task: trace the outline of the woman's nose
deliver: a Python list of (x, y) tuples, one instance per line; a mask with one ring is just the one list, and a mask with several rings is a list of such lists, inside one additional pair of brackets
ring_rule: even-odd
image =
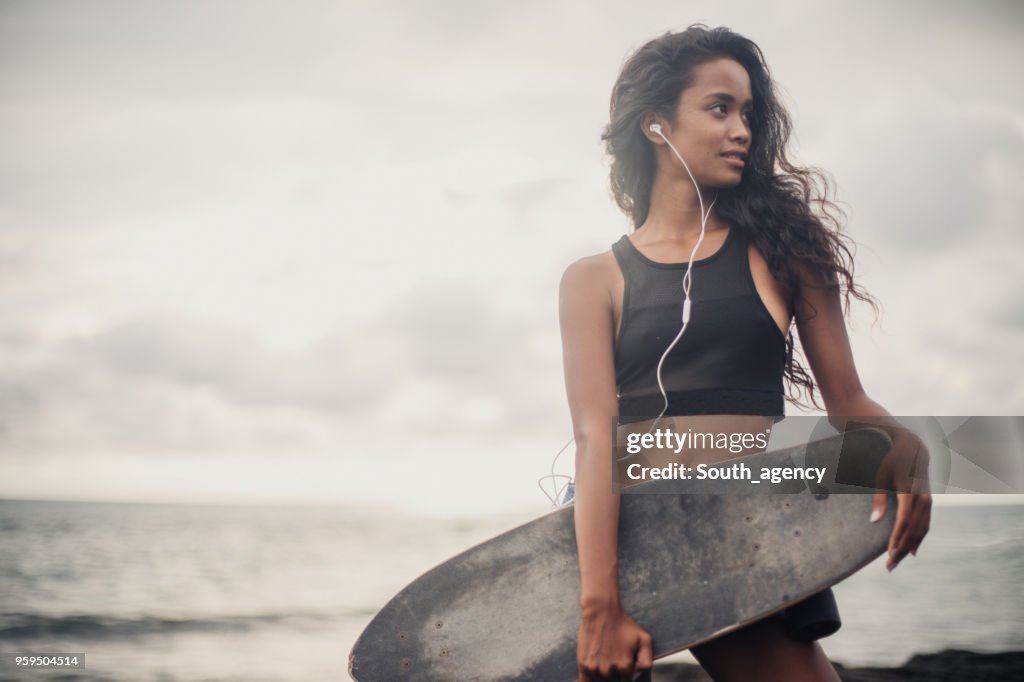
[(750, 138), (750, 130), (748, 124), (740, 118), (734, 124), (731, 131), (731, 138), (738, 142), (747, 143)]
[(729, 137), (738, 142), (744, 143), (751, 141), (751, 126), (742, 115), (732, 117), (732, 126), (729, 132)]

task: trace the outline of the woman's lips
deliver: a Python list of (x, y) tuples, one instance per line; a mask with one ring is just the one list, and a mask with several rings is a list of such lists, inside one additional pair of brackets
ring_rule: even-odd
[(723, 154), (722, 158), (728, 163), (733, 166), (741, 169), (745, 167), (745, 162), (741, 158), (733, 156), (724, 156)]

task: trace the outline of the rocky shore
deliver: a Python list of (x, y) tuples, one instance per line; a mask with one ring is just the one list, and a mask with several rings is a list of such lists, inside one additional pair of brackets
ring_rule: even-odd
[[(980, 653), (964, 650), (948, 649), (937, 653), (915, 655), (901, 666), (892, 668), (872, 667), (847, 668), (841, 664), (832, 662), (843, 682), (963, 682), (967, 680), (1024, 680), (1024, 651), (993, 653)], [(699, 666), (684, 664), (656, 664), (653, 671), (652, 682), (710, 682), (711, 678)]]

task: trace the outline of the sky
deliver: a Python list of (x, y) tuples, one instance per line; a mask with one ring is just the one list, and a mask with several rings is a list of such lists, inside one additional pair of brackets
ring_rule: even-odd
[[(895, 415), (1024, 415), (1024, 314), (1021, 215), (1024, 209), (1024, 93), (1018, 85), (1024, 47), (1024, 6), (1014, 2), (578, 2), (111, 2), (0, 2), (0, 497), (142, 501), (372, 504), (430, 513), (475, 513), (549, 507), (536, 482), (572, 435), (561, 365), (557, 302), (558, 279), (570, 262), (605, 250), (632, 226), (608, 195), (608, 161), (600, 141), (612, 85), (626, 56), (651, 38), (696, 22), (728, 26), (760, 44), (794, 121), (793, 157), (829, 172), (855, 242), (858, 281), (884, 306), (879, 324), (865, 306), (854, 307), (849, 326), (857, 367), (869, 395)], [(559, 459), (559, 471), (571, 471), (572, 448)]]

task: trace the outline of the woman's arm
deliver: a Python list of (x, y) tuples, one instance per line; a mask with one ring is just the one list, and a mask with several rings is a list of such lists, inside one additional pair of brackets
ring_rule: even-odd
[(599, 264), (581, 260), (571, 265), (565, 272), (560, 287), (559, 306), (565, 380), (576, 448), (575, 522), (581, 574), (581, 608), (596, 604), (618, 606), (617, 559), (617, 537), (619, 496), (612, 491), (612, 425), (618, 413), (611, 342), (612, 316), (608, 292), (601, 290)]
[(617, 542), (619, 495), (612, 490), (613, 422), (618, 413), (612, 342), (614, 332), (611, 298), (603, 277), (601, 263), (594, 258), (578, 260), (568, 267), (561, 280), (559, 296), (559, 310), (565, 380), (576, 446), (576, 482), (574, 513), (581, 583), (580, 603), (582, 612), (578, 651), (581, 679), (589, 679), (633, 673), (634, 668), (645, 671), (653, 665), (650, 636), (621, 610), (617, 570)]
[[(803, 285), (798, 303), (797, 327), (807, 360), (817, 382), (829, 417), (865, 417), (889, 433), (894, 445), (889, 465), (887, 485), (892, 485), (897, 478), (892, 470), (892, 461), (914, 461), (923, 466), (915, 475), (927, 477), (927, 450), (919, 439), (893, 419), (888, 411), (868, 397), (860, 381), (854, 362), (842, 310), (838, 286), (834, 281), (826, 286)], [(908, 553), (915, 554), (930, 526), (931, 497), (926, 485), (924, 492), (898, 494), (896, 523), (889, 542), (887, 568), (891, 572)], [(875, 495), (871, 520), (876, 521), (885, 515), (888, 495), (883, 491)]]

